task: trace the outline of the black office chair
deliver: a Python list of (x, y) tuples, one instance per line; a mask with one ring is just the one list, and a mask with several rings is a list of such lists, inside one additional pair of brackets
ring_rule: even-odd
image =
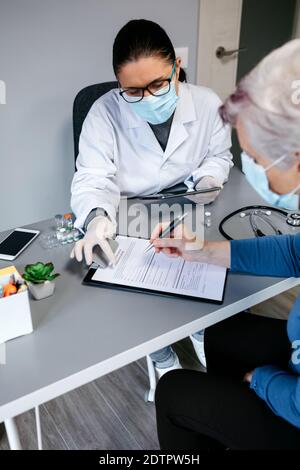
[(73, 130), (74, 146), (74, 150), (75, 164), (78, 155), (79, 147), (79, 140), (82, 128), (83, 123), (91, 107), (96, 100), (110, 90), (118, 87), (117, 81), (112, 81), (110, 82), (105, 82), (88, 86), (84, 88), (79, 92), (75, 98), (73, 106)]

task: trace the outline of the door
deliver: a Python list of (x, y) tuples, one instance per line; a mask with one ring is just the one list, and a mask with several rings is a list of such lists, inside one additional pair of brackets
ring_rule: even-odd
[(222, 100), (226, 98), (233, 90), (236, 82), (236, 78), (238, 61), (238, 56), (237, 52), (219, 59), (216, 55), (216, 52), (219, 47), (224, 47), (228, 50), (234, 50), (238, 48), (239, 42), (240, 28), (243, 0), (200, 0), (199, 17), (198, 48), (197, 84), (206, 86), (211, 88), (219, 95)]
[[(239, 43), (240, 47), (245, 46), (247, 50), (239, 55), (237, 70), (237, 81), (247, 74), (261, 59), (274, 49), (279, 47), (293, 37), (297, 0), (244, 0), (243, 4), (240, 34), (240, 39)], [(233, 131), (233, 145), (232, 149), (235, 164), (240, 165), (240, 155), (241, 151), (235, 131)]]
[[(297, 0), (200, 0), (199, 19), (198, 68), (197, 83), (210, 87), (216, 91), (223, 100), (235, 89), (236, 82), (254, 67), (268, 53), (292, 38), (294, 30)], [(233, 134), (233, 145), (232, 150), (235, 164), (240, 167), (240, 148), (234, 131)], [(215, 53), (220, 46), (224, 48), (226, 53), (236, 50), (237, 52), (218, 58)]]

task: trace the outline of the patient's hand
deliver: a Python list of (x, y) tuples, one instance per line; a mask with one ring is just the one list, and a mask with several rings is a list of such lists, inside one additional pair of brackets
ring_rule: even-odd
[(254, 371), (253, 371), (246, 373), (243, 379), (243, 381), (249, 383), (249, 384), (251, 383)]
[(227, 241), (205, 241), (197, 238), (195, 234), (190, 231), (186, 224), (182, 224), (177, 226), (168, 238), (158, 238), (160, 234), (169, 224), (167, 223), (157, 224), (157, 226), (152, 233), (150, 241), (154, 246), (157, 253), (161, 252), (172, 257), (176, 257), (180, 256), (189, 261), (194, 261), (222, 266), (229, 268), (231, 263), (231, 254), (230, 243)]
[(169, 223), (163, 223), (157, 225), (153, 232), (151, 236), (150, 243), (154, 243), (153, 244), (157, 253), (162, 252), (166, 255), (176, 257), (180, 256), (187, 260), (192, 261), (197, 261), (196, 256), (196, 252), (201, 251), (204, 245), (204, 241), (197, 238), (194, 233), (189, 230), (186, 225), (182, 224), (177, 226), (173, 231), (168, 238), (158, 238), (160, 234), (164, 229), (168, 227)]

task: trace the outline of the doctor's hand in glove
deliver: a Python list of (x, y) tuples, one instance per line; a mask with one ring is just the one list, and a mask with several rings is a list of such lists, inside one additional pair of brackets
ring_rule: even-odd
[(81, 240), (77, 241), (70, 255), (71, 258), (76, 258), (78, 262), (81, 262), (83, 258), (83, 252), (87, 265), (92, 264), (93, 258), (93, 248), (98, 245), (104, 253), (108, 259), (110, 264), (115, 264), (115, 256), (108, 241), (110, 239), (115, 235), (116, 227), (114, 223), (107, 217), (103, 216), (97, 216), (88, 224), (86, 234)]
[(157, 224), (151, 236), (150, 243), (153, 243), (156, 253), (160, 253), (161, 252), (171, 257), (181, 257), (188, 261), (195, 261), (203, 263), (213, 264), (230, 268), (230, 241), (221, 242), (205, 241), (200, 239), (184, 224), (178, 225), (171, 233), (169, 238), (159, 238), (159, 236), (164, 229), (168, 227), (168, 223)]
[[(216, 190), (216, 191), (198, 194), (189, 196), (184, 196), (193, 202), (197, 204), (201, 204), (204, 205), (208, 204), (212, 202), (216, 199), (220, 192), (220, 190)], [(195, 188), (195, 190), (202, 190), (209, 189), (215, 187), (223, 188), (223, 184), (216, 178), (211, 176), (204, 176), (204, 177), (200, 179)]]

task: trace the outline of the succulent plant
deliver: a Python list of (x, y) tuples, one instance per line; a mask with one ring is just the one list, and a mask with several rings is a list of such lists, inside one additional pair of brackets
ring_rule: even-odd
[(54, 266), (52, 262), (49, 262), (45, 264), (41, 262), (38, 262), (34, 264), (29, 264), (25, 266), (25, 271), (23, 277), (25, 280), (34, 284), (40, 284), (46, 281), (52, 281), (61, 274), (55, 273), (57, 274), (51, 274), (54, 269)]

